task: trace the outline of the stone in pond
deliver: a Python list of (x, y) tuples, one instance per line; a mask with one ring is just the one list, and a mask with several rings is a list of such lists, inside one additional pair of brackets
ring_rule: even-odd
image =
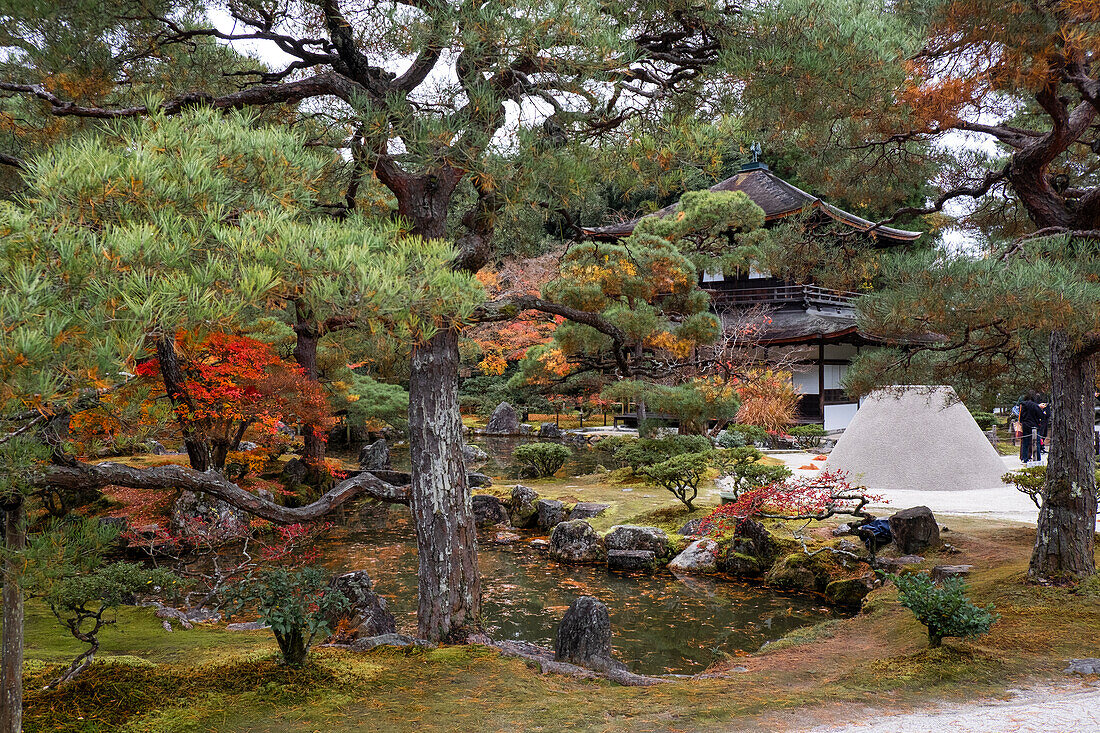
[(558, 426), (553, 423), (542, 423), (538, 430), (537, 437), (541, 439), (552, 440), (562, 440), (564, 433)]
[(537, 505), (537, 525), (540, 530), (545, 531), (550, 531), (556, 526), (566, 520), (567, 514), (563, 502), (557, 500), (541, 499)]
[(467, 479), (469, 486), (477, 488), (486, 488), (492, 485), (492, 478), (485, 474), (474, 472), (469, 472), (467, 475)]
[(530, 528), (534, 526), (537, 520), (537, 504), (539, 500), (539, 494), (531, 488), (521, 485), (516, 485), (512, 490), (509, 508), (511, 522), (514, 527), (521, 528)]
[(914, 555), (930, 547), (938, 546), (940, 542), (940, 535), (939, 526), (931, 510), (925, 506), (919, 506), (900, 511), (889, 518), (890, 529), (899, 552), (905, 555)]
[(693, 542), (683, 551), (674, 558), (668, 566), (669, 570), (684, 573), (709, 574), (717, 572), (717, 560), (718, 544), (714, 539), (704, 538)]
[(514, 408), (508, 402), (501, 402), (493, 412), (488, 422), (484, 432), (488, 434), (516, 435), (521, 433), (520, 422), (517, 414)]
[(494, 535), (493, 540), (494, 544), (505, 545), (512, 544), (522, 539), (521, 535), (511, 532), (503, 532), (498, 532)]
[(508, 525), (509, 517), (504, 507), (503, 503), (498, 497), (490, 495), (473, 495), (472, 500), (472, 505), (475, 523), (479, 527), (488, 527), (502, 524)]
[(533, 548), (540, 551), (547, 551), (551, 543), (547, 540), (538, 538), (530, 541), (529, 545)]
[(667, 556), (670, 550), (668, 538), (664, 530), (656, 527), (629, 525), (616, 525), (607, 535), (605, 540), (608, 550), (649, 550), (659, 557)]
[(573, 509), (569, 514), (570, 519), (587, 519), (595, 517), (603, 513), (611, 505), (592, 502), (580, 502), (575, 505)]
[(484, 462), (488, 460), (489, 456), (487, 452), (475, 445), (468, 444), (463, 446), (462, 451), (464, 462), (467, 466)]
[(606, 559), (606, 552), (603, 541), (591, 526), (583, 520), (574, 520), (561, 523), (554, 528), (550, 538), (550, 554), (553, 559), (566, 563), (600, 563)]
[(647, 571), (651, 572), (656, 569), (657, 562), (655, 552), (648, 550), (609, 550), (607, 554), (608, 569), (615, 571)]
[(593, 597), (583, 596), (573, 602), (564, 615), (559, 625), (555, 641), (555, 660), (599, 670), (623, 669), (624, 667), (612, 657), (611, 642), (611, 628), (609, 615), (606, 605)]
[(382, 634), (394, 633), (396, 629), (395, 617), (388, 609), (385, 599), (373, 592), (373, 585), (368, 573), (361, 570), (334, 576), (330, 583), (330, 592), (340, 592), (349, 600), (349, 606), (341, 612), (328, 614), (326, 620), (333, 633), (345, 629), (352, 638), (370, 637)]
[(361, 469), (369, 471), (380, 470), (390, 470), (392, 466), (390, 453), (388, 444), (386, 440), (381, 438), (372, 443), (363, 446), (359, 454), (358, 460)]

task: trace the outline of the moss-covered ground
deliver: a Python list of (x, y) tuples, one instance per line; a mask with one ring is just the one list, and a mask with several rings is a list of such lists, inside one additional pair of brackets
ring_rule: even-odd
[[(217, 625), (167, 633), (150, 609), (123, 609), (118, 624), (104, 632), (101, 660), (74, 683), (53, 692), (39, 689), (78, 648), (39, 603), (28, 603), (26, 731), (97, 731), (560, 731), (691, 731), (752, 729), (762, 716), (796, 708), (818, 711), (845, 700), (889, 706), (910, 704), (927, 699), (996, 694), (1019, 682), (1058, 675), (1069, 657), (1100, 656), (1100, 594), (1090, 585), (1079, 590), (1026, 585), (1024, 577), (1033, 531), (1025, 527), (951, 518), (948, 538), (959, 554), (927, 557), (926, 565), (945, 562), (974, 564), (970, 593), (977, 604), (993, 603), (1002, 617), (989, 636), (971, 640), (949, 640), (942, 649), (928, 650), (922, 627), (897, 602), (892, 587), (874, 591), (861, 615), (800, 630), (754, 654), (732, 658), (718, 676), (640, 689), (540, 674), (520, 660), (502, 658), (484, 647), (450, 647), (432, 651), (381, 649), (363, 654), (334, 649), (317, 649), (308, 668), (291, 671), (275, 663), (275, 644), (268, 632), (231, 632)], [(652, 512), (653, 522), (671, 519), (667, 503)]]

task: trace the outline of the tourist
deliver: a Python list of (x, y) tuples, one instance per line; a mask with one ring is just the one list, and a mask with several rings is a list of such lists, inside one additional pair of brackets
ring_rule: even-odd
[(1014, 447), (1017, 443), (1017, 439), (1021, 436), (1022, 429), (1020, 421), (1020, 406), (1025, 398), (1021, 397), (1012, 408), (1010, 414), (1008, 424), (1008, 428), (1011, 434), (1012, 444)]
[(1038, 454), (1041, 461), (1045, 451), (1049, 450), (1048, 443), (1050, 424), (1051, 407), (1049, 401), (1039, 403), (1042, 415), (1038, 431), (1039, 439)]
[(1020, 418), (1022, 433), (1020, 444), (1020, 460), (1026, 464), (1035, 460), (1040, 448), (1038, 444), (1033, 445), (1032, 435), (1038, 433), (1043, 420), (1042, 410), (1036, 400), (1035, 393), (1029, 393), (1021, 404), (1020, 409)]

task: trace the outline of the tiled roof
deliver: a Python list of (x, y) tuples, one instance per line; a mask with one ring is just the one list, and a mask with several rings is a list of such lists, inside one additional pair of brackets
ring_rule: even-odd
[[(834, 220), (860, 230), (870, 229), (874, 223), (831, 205), (781, 179), (764, 166), (749, 170), (744, 170), (735, 175), (712, 186), (710, 191), (742, 191), (765, 211), (765, 220), (769, 222), (810, 209), (817, 209)], [(598, 227), (581, 227), (589, 237), (597, 239), (616, 239), (629, 236), (641, 217), (629, 221)], [(915, 240), (921, 233), (882, 226), (871, 235), (900, 243)], [(662, 217), (678, 210), (678, 203), (663, 208), (649, 215)]]

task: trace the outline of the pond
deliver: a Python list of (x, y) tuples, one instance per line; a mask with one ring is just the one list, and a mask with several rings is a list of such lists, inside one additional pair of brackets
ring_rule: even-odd
[[(696, 673), (740, 650), (754, 651), (767, 641), (777, 639), (792, 630), (835, 616), (816, 596), (784, 593), (710, 577), (690, 576), (677, 577), (665, 572), (652, 575), (622, 575), (594, 566), (570, 566), (551, 562), (546, 554), (530, 547), (527, 535), (523, 541), (504, 547), (482, 544), (479, 556), (483, 593), (483, 617), (489, 633), (493, 638), (523, 640), (552, 648), (557, 625), (570, 603), (581, 595), (592, 595), (607, 604), (610, 613), (615, 654), (634, 672), (642, 674)], [(416, 551), (410, 517), (404, 507), (371, 507), (352, 523), (335, 529), (325, 542), (326, 565), (339, 570), (367, 570), (397, 618), (400, 631), (413, 632), (416, 626)]]

